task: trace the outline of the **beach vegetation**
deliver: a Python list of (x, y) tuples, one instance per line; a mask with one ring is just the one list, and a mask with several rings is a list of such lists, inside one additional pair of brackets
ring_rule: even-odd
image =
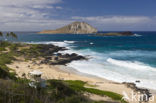
[(53, 80), (49, 81), (48, 86), (44, 88), (39, 87), (35, 88), (30, 87), (27, 83), (29, 81), (21, 80), (16, 81), (8, 80), (4, 80), (0, 79), (0, 103), (10, 103), (10, 101), (12, 101), (11, 103), (95, 103), (95, 101), (91, 100), (90, 99), (86, 97), (82, 94), (74, 90), (64, 83), (65, 82)]
[(0, 51), (5, 51), (7, 50), (3, 47), (0, 47)]
[(113, 99), (113, 100), (117, 100), (123, 102), (121, 103), (126, 103), (126, 101), (122, 100), (122, 98), (123, 96), (119, 94), (113, 92), (100, 90), (98, 89), (92, 88), (88, 88), (84, 86), (88, 83), (86, 82), (85, 82), (77, 80), (76, 81), (68, 80), (69, 81), (64, 81), (68, 84), (69, 84), (70, 87), (77, 91), (86, 92), (94, 94), (103, 96), (107, 96)]

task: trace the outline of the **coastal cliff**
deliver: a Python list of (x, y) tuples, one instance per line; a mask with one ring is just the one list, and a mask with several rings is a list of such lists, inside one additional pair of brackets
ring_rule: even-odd
[(86, 34), (97, 33), (97, 29), (88, 24), (84, 22), (74, 22), (70, 24), (61, 28), (54, 30), (44, 30), (38, 33), (41, 34)]

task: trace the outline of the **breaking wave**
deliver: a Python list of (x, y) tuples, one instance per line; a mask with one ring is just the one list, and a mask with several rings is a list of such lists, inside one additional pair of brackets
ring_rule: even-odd
[(133, 69), (143, 71), (150, 71), (148, 70), (155, 71), (156, 73), (156, 68), (154, 68), (148, 65), (146, 65), (143, 63), (137, 61), (131, 62), (133, 61), (128, 61), (118, 60), (110, 58), (108, 58), (107, 61), (108, 62), (114, 65), (120, 66), (121, 67)]

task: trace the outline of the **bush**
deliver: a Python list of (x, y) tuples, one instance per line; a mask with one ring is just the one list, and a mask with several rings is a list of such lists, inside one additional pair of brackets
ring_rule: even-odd
[(2, 51), (6, 51), (5, 47), (0, 47), (0, 53)]

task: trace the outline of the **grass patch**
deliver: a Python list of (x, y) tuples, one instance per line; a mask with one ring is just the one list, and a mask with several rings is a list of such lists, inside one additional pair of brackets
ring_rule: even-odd
[(128, 103), (126, 101), (122, 100), (122, 95), (118, 94), (113, 92), (100, 90), (92, 88), (88, 88), (84, 87), (86, 83), (86, 82), (75, 80), (77, 81), (68, 80), (66, 81), (65, 81), (70, 87), (77, 91), (86, 92), (94, 94), (103, 96), (107, 96), (113, 99), (113, 100), (117, 100), (123, 103)]
[(12, 53), (2, 53), (4, 54), (0, 54), (0, 65), (10, 64), (11, 62), (14, 58)]
[(4, 41), (0, 41), (0, 46), (3, 47), (9, 47), (7, 46), (12, 45), (8, 42)]
[(2, 51), (6, 51), (5, 47), (0, 47), (0, 53)]
[(36, 58), (43, 55), (42, 54), (40, 51), (39, 45), (32, 44), (28, 45), (31, 47), (29, 48), (22, 49), (21, 51), (20, 51), (22, 55), (25, 55), (27, 59), (34, 58), (32, 57)]
[[(8, 53), (4, 53), (0, 54), (0, 78), (5, 78), (16, 79), (15, 75), (17, 75), (13, 72), (11, 73), (9, 72), (10, 68), (7, 67), (6, 64), (10, 64), (12, 61), (12, 60), (16, 59), (12, 56), (14, 56), (14, 53), (10, 52)], [(7, 46), (5, 45), (10, 46), (8, 44), (4, 43), (3, 46)]]

